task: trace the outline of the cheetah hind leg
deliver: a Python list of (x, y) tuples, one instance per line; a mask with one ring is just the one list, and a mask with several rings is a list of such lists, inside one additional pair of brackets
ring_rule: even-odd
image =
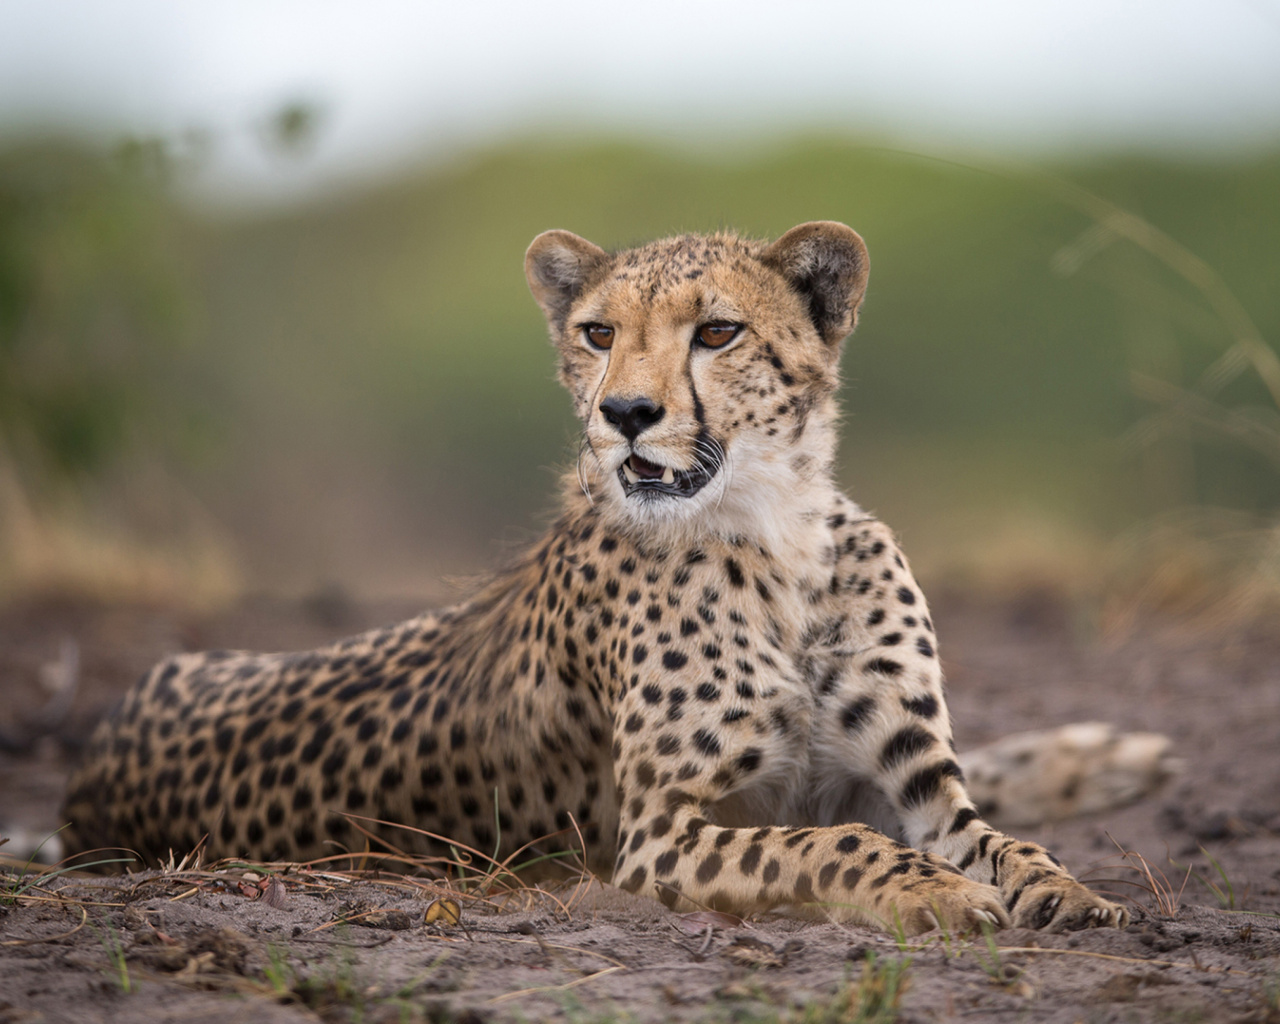
[(983, 817), (1001, 827), (1025, 827), (1125, 805), (1148, 795), (1182, 770), (1183, 761), (1173, 755), (1170, 739), (1154, 733), (1118, 733), (1111, 724), (1091, 722), (1011, 735), (988, 745), (968, 751), (959, 757), (970, 795)]

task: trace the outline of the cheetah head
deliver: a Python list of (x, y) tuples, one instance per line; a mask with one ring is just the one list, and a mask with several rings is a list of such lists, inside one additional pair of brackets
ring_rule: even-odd
[(841, 341), (853, 330), (867, 283), (868, 259), (864, 243), (852, 229), (832, 221), (798, 225), (770, 245), (729, 234), (677, 236), (613, 254), (565, 230), (548, 231), (535, 238), (526, 255), (526, 275), (559, 350), (559, 374), (585, 427), (578, 479), (590, 499), (633, 522), (705, 521), (709, 515), (738, 517), (754, 508), (774, 507), (817, 473), (828, 470), (834, 449), (835, 393)]

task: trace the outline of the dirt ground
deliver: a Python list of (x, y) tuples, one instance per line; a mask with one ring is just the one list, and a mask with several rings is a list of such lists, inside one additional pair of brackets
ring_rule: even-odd
[[(772, 918), (744, 922), (673, 915), (656, 903), (596, 883), (490, 903), (460, 895), (461, 923), (422, 923), (436, 891), (424, 879), (351, 880), (340, 872), (285, 872), (277, 884), (237, 871), (62, 877), (44, 882), (0, 876), (0, 1022), (199, 1021), (679, 1021), (1062, 1021), (1280, 1021), (1280, 633), (1210, 634), (1160, 623), (1104, 643), (1079, 611), (1043, 593), (976, 602), (934, 594), (958, 742), (963, 747), (1016, 731), (1095, 719), (1173, 736), (1187, 770), (1155, 797), (1110, 813), (1020, 832), (1049, 846), (1085, 880), (1130, 902), (1130, 928), (1055, 936), (1014, 929), (987, 938), (932, 935), (901, 943), (868, 929)], [(151, 610), (58, 605), (13, 607), (0, 615), (0, 831), (19, 842), (55, 831), (63, 784), (79, 744), (110, 702), (148, 665), (173, 650), (213, 647), (300, 648), (410, 614), (416, 608), (358, 606), (331, 596), (299, 604), (257, 599), (213, 618)], [(1173, 887), (1162, 908), (1118, 849), (1140, 853)], [(80, 680), (69, 708), (59, 708), (48, 685), (71, 672)]]

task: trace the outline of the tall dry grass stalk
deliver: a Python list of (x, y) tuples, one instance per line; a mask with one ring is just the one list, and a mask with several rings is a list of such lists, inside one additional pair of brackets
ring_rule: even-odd
[[(1134, 395), (1156, 406), (1123, 437), (1123, 445), (1132, 452), (1144, 452), (1165, 438), (1187, 438), (1194, 431), (1208, 432), (1250, 448), (1280, 472), (1280, 358), (1220, 274), (1210, 265), (1143, 218), (1063, 179), (1033, 171), (1033, 178), (1060, 201), (1086, 214), (1094, 222), (1083, 234), (1055, 254), (1052, 268), (1065, 275), (1073, 274), (1116, 240), (1134, 244), (1182, 280), (1207, 306), (1230, 340), (1190, 388), (1137, 370), (1130, 373)], [(1183, 508), (1127, 532), (1114, 547), (1111, 576), (1104, 586), (1103, 624), (1110, 632), (1128, 632), (1149, 609), (1172, 614), (1181, 621), (1215, 631), (1245, 627), (1280, 612), (1280, 519), (1274, 511), (1264, 518), (1221, 508)], [(1252, 372), (1270, 401), (1263, 405), (1230, 404), (1221, 397), (1228, 385)]]

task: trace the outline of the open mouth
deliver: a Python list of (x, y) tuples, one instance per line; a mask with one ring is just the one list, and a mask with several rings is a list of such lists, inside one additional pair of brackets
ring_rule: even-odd
[(705, 465), (699, 461), (691, 470), (679, 470), (655, 464), (633, 454), (619, 466), (618, 475), (627, 496), (638, 493), (663, 494), (687, 498), (698, 492), (716, 473), (718, 464)]

